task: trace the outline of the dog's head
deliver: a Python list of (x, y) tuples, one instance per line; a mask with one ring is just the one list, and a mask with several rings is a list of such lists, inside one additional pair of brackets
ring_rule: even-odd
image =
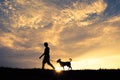
[(57, 63), (61, 62), (61, 59), (59, 59), (58, 58)]

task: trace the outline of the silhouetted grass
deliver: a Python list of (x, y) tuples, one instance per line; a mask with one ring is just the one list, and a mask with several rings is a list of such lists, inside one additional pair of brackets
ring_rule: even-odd
[(51, 70), (43, 70), (38, 68), (28, 69), (12, 68), (1, 67), (0, 70), (0, 80), (89, 80), (87, 79), (92, 80), (120, 80), (120, 70), (118, 69), (107, 69), (91, 70), (77, 70), (63, 71), (60, 73), (55, 72), (57, 71)]

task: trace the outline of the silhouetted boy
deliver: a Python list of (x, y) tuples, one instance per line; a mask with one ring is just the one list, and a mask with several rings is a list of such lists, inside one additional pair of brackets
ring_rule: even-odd
[(50, 48), (48, 47), (48, 43), (46, 41), (44, 44), (45, 47), (44, 52), (39, 58), (40, 59), (43, 55), (44, 57), (42, 64), (42, 68), (43, 70), (46, 63), (52, 67), (54, 70), (55, 68), (54, 67), (50, 62)]

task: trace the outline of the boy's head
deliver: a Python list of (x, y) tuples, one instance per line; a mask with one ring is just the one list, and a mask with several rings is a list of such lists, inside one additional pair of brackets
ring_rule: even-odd
[(48, 43), (46, 42), (44, 42), (44, 46), (47, 47), (48, 45)]

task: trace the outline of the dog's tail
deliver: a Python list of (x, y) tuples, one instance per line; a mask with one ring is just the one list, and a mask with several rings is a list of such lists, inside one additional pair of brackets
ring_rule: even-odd
[(70, 62), (72, 61), (72, 58), (69, 58)]

